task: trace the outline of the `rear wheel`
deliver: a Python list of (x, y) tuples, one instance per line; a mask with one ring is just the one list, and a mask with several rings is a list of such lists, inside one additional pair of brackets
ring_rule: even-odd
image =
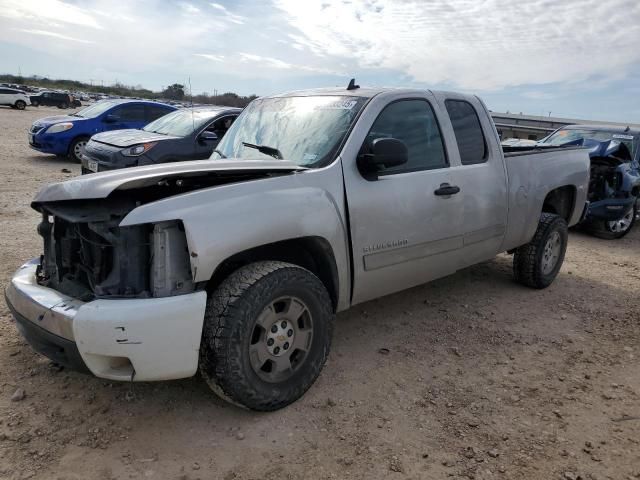
[(73, 140), (69, 148), (69, 157), (77, 163), (81, 163), (82, 158), (82, 154), (86, 145), (89, 139), (85, 137), (81, 137)]
[(309, 271), (296, 265), (273, 261), (254, 263), (241, 268), (228, 277), (208, 299), (201, 349), (200, 370), (212, 389), (225, 400), (254, 410), (269, 411), (281, 408), (300, 398), (315, 381), (325, 363), (330, 347), (334, 314), (330, 297), (321, 281)]
[(68, 109), (69, 108), (69, 104), (68, 102), (64, 102), (60, 104), (59, 103), (58, 108), (64, 109)]
[(31, 103), (32, 106), (37, 107), (39, 106), (39, 102), (36, 100), (32, 100)]
[(556, 214), (542, 213), (537, 230), (532, 240), (527, 244), (516, 249), (513, 262), (514, 277), (518, 282), (533, 288), (543, 289), (550, 285), (556, 277), (562, 265), (566, 251), (568, 236), (568, 228), (565, 220)]
[(22, 100), (17, 100), (15, 103), (15, 107), (19, 110), (24, 110), (26, 107), (26, 102)]

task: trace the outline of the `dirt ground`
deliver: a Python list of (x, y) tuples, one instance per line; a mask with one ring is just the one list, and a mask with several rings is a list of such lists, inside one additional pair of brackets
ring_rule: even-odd
[[(540, 292), (521, 287), (511, 279), (511, 257), (504, 255), (441, 280), (359, 306), (338, 316), (330, 359), (318, 381), (300, 401), (283, 410), (269, 414), (244, 411), (216, 399), (200, 378), (160, 383), (123, 384), (111, 382), (60, 369), (32, 351), (17, 332), (3, 299), (0, 303), (0, 479), (102, 480), (135, 478), (166, 479), (435, 479), (448, 478), (493, 479), (640, 479), (640, 227), (620, 241), (606, 241), (571, 231), (567, 259), (554, 285)], [(0, 285), (3, 290), (16, 267), (41, 253), (41, 241), (35, 232), (38, 216), (28, 205), (40, 185), (80, 174), (78, 165), (29, 150), (26, 131), (35, 118), (62, 113), (58, 109), (30, 108), (22, 112), (0, 107)], [(21, 401), (10, 400), (18, 388), (27, 394)]]

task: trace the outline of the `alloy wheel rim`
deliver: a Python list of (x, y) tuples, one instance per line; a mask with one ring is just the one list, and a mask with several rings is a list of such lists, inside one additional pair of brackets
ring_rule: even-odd
[(74, 149), (74, 154), (77, 159), (80, 159), (85, 147), (87, 142), (85, 141), (83, 142), (79, 142), (75, 144)]
[(562, 240), (559, 231), (554, 231), (549, 237), (545, 245), (542, 258), (542, 274), (547, 275), (553, 271), (557, 264), (561, 252)]
[(253, 328), (249, 346), (249, 357), (251, 366), (255, 373), (263, 380), (270, 383), (275, 383), (285, 381), (298, 371), (307, 358), (313, 338), (313, 320), (308, 307), (301, 299), (291, 296), (285, 296), (270, 302), (263, 310), (258, 317)]
[(614, 221), (607, 222), (608, 229), (614, 233), (620, 233), (624, 232), (629, 229), (632, 223), (634, 214), (633, 209), (629, 210), (622, 218)]

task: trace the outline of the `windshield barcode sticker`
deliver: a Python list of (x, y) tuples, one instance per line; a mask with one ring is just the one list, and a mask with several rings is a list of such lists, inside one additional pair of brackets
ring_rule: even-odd
[(613, 138), (618, 139), (632, 140), (635, 138), (631, 135), (625, 135), (619, 134), (615, 134), (614, 133)]
[(323, 105), (319, 105), (315, 108), (318, 110), (350, 110), (357, 104), (357, 100), (341, 100), (339, 101), (331, 102)]

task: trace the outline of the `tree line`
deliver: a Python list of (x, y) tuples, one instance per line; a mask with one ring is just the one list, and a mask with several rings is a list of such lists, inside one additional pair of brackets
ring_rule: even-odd
[(163, 100), (172, 100), (205, 104), (212, 104), (244, 108), (250, 102), (257, 97), (256, 95), (242, 96), (232, 92), (226, 92), (220, 95), (210, 95), (205, 92), (197, 95), (189, 96), (183, 84), (174, 83), (158, 93), (138, 85), (134, 86), (125, 85), (119, 82), (107, 86), (66, 79), (53, 79), (41, 76), (25, 76), (5, 74), (0, 74), (0, 83), (5, 83), (31, 86), (55, 90), (81, 91), (116, 96)]

